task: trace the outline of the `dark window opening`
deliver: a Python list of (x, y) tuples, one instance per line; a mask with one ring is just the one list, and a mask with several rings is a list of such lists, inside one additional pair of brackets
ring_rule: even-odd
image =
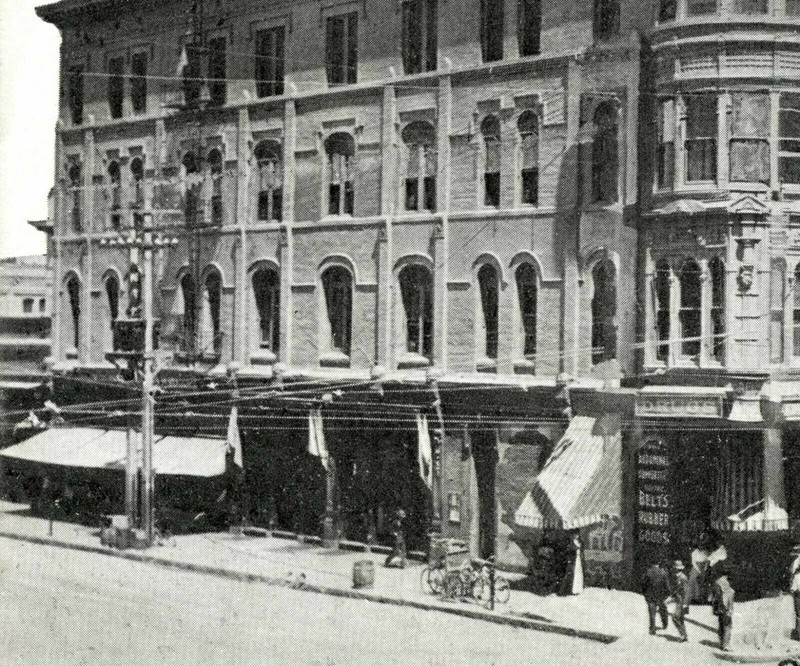
[(660, 101), (658, 112), (658, 134), (656, 180), (658, 189), (672, 189), (674, 182), (674, 170), (675, 148), (674, 144), (675, 130), (675, 104), (673, 99)]
[(107, 92), (110, 115), (112, 119), (120, 119), (123, 115), (124, 83), (124, 59), (121, 57), (108, 60), (108, 88)]
[(280, 283), (278, 273), (274, 270), (262, 268), (255, 272), (252, 279), (253, 289), (259, 321), (259, 345), (261, 349), (266, 349), (277, 355), (279, 351), (280, 330), (279, 326), (280, 308)]
[(119, 313), (119, 280), (113, 275), (108, 277), (105, 283), (108, 308), (111, 326), (117, 320)]
[(538, 167), (539, 155), (539, 123), (537, 115), (530, 111), (524, 111), (518, 121), (518, 128), (520, 140), (521, 186), (521, 204), (538, 205), (539, 173)]
[(528, 56), (540, 54), (541, 24), (541, 0), (519, 0), (518, 6), (519, 10), (518, 23), (518, 43), (520, 56)]
[(210, 106), (223, 106), (226, 102), (227, 83), (226, 80), (227, 73), (226, 52), (226, 40), (223, 36), (209, 41), (208, 50), (208, 70), (210, 101)]
[(109, 190), (110, 200), (109, 204), (113, 215), (113, 211), (117, 211), (122, 207), (121, 198), (121, 172), (119, 164), (116, 160), (110, 162), (108, 169), (109, 181), (110, 185)]
[(202, 316), (202, 353), (219, 353), (221, 348), (221, 282), (219, 274), (211, 271), (206, 278), (204, 286)]
[(677, 13), (677, 0), (661, 0), (659, 10), (659, 21), (664, 21), (675, 20)]
[(80, 315), (81, 311), (80, 298), (80, 286), (78, 280), (73, 275), (67, 283), (67, 290), (70, 308), (72, 323), (72, 341), (73, 347), (77, 350), (79, 346), (80, 338)]
[(146, 52), (137, 52), (132, 55), (131, 62), (131, 82), (130, 89), (132, 110), (134, 114), (142, 114), (146, 112), (147, 108), (147, 73), (148, 61)]
[(34, 298), (24, 298), (22, 301), (22, 310), (24, 314), (29, 314), (33, 313), (34, 305)]
[(734, 12), (744, 14), (766, 14), (768, 10), (768, 5), (767, 0), (734, 0)]
[(734, 182), (752, 182), (769, 183), (770, 175), (770, 149), (769, 144), (770, 122), (770, 108), (769, 95), (764, 93), (751, 93), (733, 92), (731, 96), (732, 107), (730, 119), (730, 180)]
[(183, 300), (182, 326), (180, 346), (184, 352), (191, 352), (194, 350), (196, 313), (196, 293), (194, 279), (186, 273), (181, 280), (181, 293)]
[(326, 270), (322, 277), (323, 287), (330, 330), (330, 349), (349, 356), (351, 344), (352, 301), (352, 276), (344, 267), (333, 267)]
[(530, 264), (522, 264), (516, 271), (516, 279), (522, 338), (522, 352), (524, 357), (530, 358), (535, 356), (537, 347), (537, 303), (538, 295), (537, 278), (535, 270)]
[(255, 36), (255, 67), (256, 93), (259, 98), (282, 95), (284, 91), (285, 61), (285, 29), (282, 25), (270, 28), (256, 31)]
[(595, 39), (606, 39), (614, 36), (619, 32), (620, 22), (619, 0), (594, 0), (594, 18), (593, 22), (594, 32)]
[(685, 146), (687, 170), (686, 175), (687, 182), (716, 180), (717, 175), (717, 100), (716, 95), (708, 94), (687, 95), (686, 102), (686, 137)]
[(71, 121), (75, 125), (79, 125), (83, 123), (84, 94), (84, 68), (81, 66), (73, 66), (67, 69), (67, 101), (70, 112)]
[(328, 206), (328, 215), (354, 215), (354, 192), (353, 175), (355, 147), (354, 138), (349, 134), (341, 132), (330, 135), (325, 143), (327, 158)]
[(258, 220), (263, 221), (282, 221), (283, 177), (281, 154), (281, 145), (276, 141), (263, 141), (256, 146), (255, 152), (258, 168)]
[(654, 280), (655, 312), (656, 360), (667, 362), (669, 357), (670, 317), (670, 290), (671, 272), (669, 264), (662, 260), (656, 264)]
[(402, 52), (405, 72), (409, 74), (431, 71), (437, 69), (438, 29), (438, 0), (406, 0), (403, 4)]
[(407, 352), (418, 354), (429, 359), (432, 358), (433, 346), (433, 279), (431, 273), (426, 267), (419, 265), (411, 265), (402, 269), (399, 275), (400, 291), (406, 319), (406, 348)]
[(136, 208), (142, 208), (144, 204), (144, 189), (143, 185), (144, 177), (144, 167), (143, 160), (136, 156), (131, 162), (130, 166), (133, 188), (132, 205)]
[(211, 216), (212, 224), (220, 227), (223, 223), (223, 197), (222, 193), (223, 183), (223, 160), (221, 152), (216, 148), (208, 153), (208, 162), (211, 181)]
[(497, 270), (487, 263), (478, 270), (478, 279), (481, 301), (484, 330), (484, 353), (486, 358), (496, 360), (498, 353), (499, 311), (499, 288)]
[(192, 108), (197, 106), (200, 101), (200, 94), (203, 83), (201, 68), (201, 48), (199, 45), (189, 44), (184, 47), (185, 59), (185, 63), (182, 74), (184, 98), (184, 102), (186, 106)]
[(82, 200), (83, 196), (82, 170), (79, 165), (73, 163), (68, 172), (71, 203), (71, 219), (72, 231), (77, 232), (82, 231)]
[(481, 126), (481, 132), (483, 136), (484, 146), (484, 205), (488, 207), (500, 208), (500, 180), (501, 144), (500, 123), (496, 116), (490, 115), (483, 119)]
[(484, 63), (503, 59), (504, 21), (503, 2), (499, 0), (481, 0), (481, 36), (482, 54)]
[(717, 9), (717, 0), (687, 0), (687, 12), (689, 16), (707, 15), (716, 13)]
[(714, 359), (720, 363), (724, 363), (725, 339), (726, 335), (725, 326), (725, 291), (726, 277), (725, 266), (720, 258), (716, 257), (709, 262), (709, 269), (711, 281), (711, 318), (712, 352)]
[(405, 209), (409, 211), (434, 211), (436, 207), (436, 177), (437, 169), (436, 132), (430, 123), (419, 121), (410, 124), (403, 129), (402, 138), (407, 150), (407, 161), (405, 179)]
[(346, 14), (328, 17), (326, 27), (326, 67), (328, 83), (333, 84), (357, 83), (358, 29), (358, 15), (356, 11)]
[(597, 108), (594, 115), (595, 134), (592, 149), (592, 193), (593, 201), (597, 203), (615, 203), (618, 199), (618, 114), (615, 105), (609, 102), (603, 102)]
[(781, 183), (794, 184), (800, 184), (800, 94), (792, 93), (782, 93), (780, 97), (779, 116), (779, 178)]
[(46, 301), (44, 298), (40, 298), (39, 301), (39, 311), (40, 313), (44, 313), (46, 309)]
[(680, 306), (679, 319), (681, 326), (681, 343), (682, 355), (692, 357), (698, 357), (701, 347), (701, 292), (702, 278), (700, 268), (694, 260), (687, 260), (682, 267), (679, 278), (680, 284)]
[(800, 265), (798, 265), (794, 273), (793, 297), (792, 330), (793, 352), (793, 356), (800, 357)]
[(592, 300), (592, 361), (596, 364), (608, 360), (616, 358), (616, 311), (617, 305), (616, 282), (616, 271), (613, 264), (609, 259), (599, 263), (593, 271), (593, 278), (594, 292)]

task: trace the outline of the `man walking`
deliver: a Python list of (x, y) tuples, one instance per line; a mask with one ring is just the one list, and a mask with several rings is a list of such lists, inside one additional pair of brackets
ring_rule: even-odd
[(654, 561), (644, 574), (642, 585), (642, 592), (648, 607), (649, 623), (649, 633), (653, 636), (656, 632), (656, 613), (660, 616), (662, 626), (659, 628), (666, 629), (668, 621), (668, 615), (666, 605), (666, 600), (669, 595), (668, 574), (659, 561)]
[(791, 550), (792, 558), (789, 574), (789, 590), (792, 595), (794, 604), (795, 626), (792, 632), (792, 638), (796, 640), (800, 640), (800, 544), (796, 544)]
[(685, 572), (685, 568), (681, 560), (676, 560), (673, 565), (673, 575), (671, 583), (671, 595), (675, 605), (675, 609), (672, 615), (673, 622), (678, 632), (680, 638), (680, 642), (685, 642), (688, 640), (685, 626), (685, 615), (688, 614), (690, 599), (690, 591), (689, 580)]
[(711, 589), (712, 603), (712, 609), (714, 613), (718, 618), (718, 632), (720, 645), (720, 649), (728, 652), (732, 633), (732, 622), (734, 599), (735, 593), (728, 578), (726, 568), (724, 564), (717, 565), (716, 577)]

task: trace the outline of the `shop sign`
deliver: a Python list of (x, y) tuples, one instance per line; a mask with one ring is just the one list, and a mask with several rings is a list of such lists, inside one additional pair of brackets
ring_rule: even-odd
[(670, 543), (669, 530), (669, 511), (670, 505), (667, 486), (669, 459), (667, 447), (660, 439), (647, 440), (639, 450), (636, 469), (637, 477), (636, 517), (637, 521), (637, 538), (639, 542), (665, 546)]
[(721, 418), (723, 414), (722, 401), (721, 396), (706, 396), (664, 395), (640, 394), (637, 400), (636, 411), (637, 416), (672, 416), (710, 418)]

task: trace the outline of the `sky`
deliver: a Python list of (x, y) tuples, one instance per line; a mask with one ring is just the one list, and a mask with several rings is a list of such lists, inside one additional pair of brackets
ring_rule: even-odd
[(0, 257), (45, 253), (45, 237), (27, 224), (28, 220), (47, 219), (47, 195), (53, 184), (55, 126), (58, 102), (58, 65), (60, 37), (55, 27), (40, 20), (33, 9), (52, 0), (0, 0)]

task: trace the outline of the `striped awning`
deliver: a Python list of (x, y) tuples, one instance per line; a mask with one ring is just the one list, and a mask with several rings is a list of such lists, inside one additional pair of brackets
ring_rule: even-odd
[[(0, 456), (13, 460), (85, 469), (125, 470), (127, 458), (127, 435), (125, 431), (65, 427), (48, 429), (18, 444), (0, 451)], [(153, 447), (153, 468), (158, 475), (212, 477), (222, 475), (225, 471), (225, 440), (208, 438), (167, 436), (154, 438)], [(137, 459), (141, 461), (141, 434), (132, 433), (138, 451)]]
[(604, 431), (597, 418), (585, 416), (575, 416), (539, 474), (531, 490), (515, 513), (515, 521), (517, 525), (534, 528), (553, 527), (567, 529), (573, 529), (602, 522), (621, 513), (622, 458), (621, 434), (617, 428), (611, 434)]

